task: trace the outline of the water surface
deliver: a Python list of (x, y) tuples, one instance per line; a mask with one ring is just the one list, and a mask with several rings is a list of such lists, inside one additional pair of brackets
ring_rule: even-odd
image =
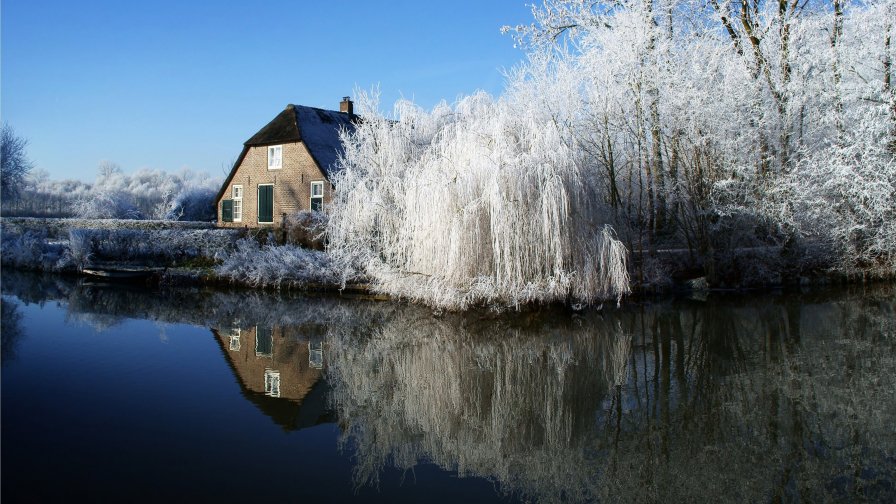
[(893, 501), (896, 497), (896, 291), (889, 286), (627, 304), (604, 312), (549, 309), (523, 314), (435, 314), (423, 308), (393, 303), (204, 290), (151, 291), (3, 271), (2, 312), (2, 496), (5, 502), (215, 500), (438, 502), (589, 501)]

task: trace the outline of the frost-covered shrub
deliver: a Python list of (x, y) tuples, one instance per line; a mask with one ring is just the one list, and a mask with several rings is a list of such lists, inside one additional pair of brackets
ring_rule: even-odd
[(92, 260), (94, 248), (90, 231), (83, 229), (73, 229), (69, 231), (69, 252), (74, 262), (78, 268), (83, 268)]
[(144, 230), (167, 230), (215, 229), (215, 224), (210, 222), (184, 221), (151, 220), (111, 219), (39, 218), (31, 217), (3, 217), (2, 222), (3, 228), (11, 232), (20, 233), (27, 231), (46, 231), (50, 239), (68, 239), (70, 231), (74, 229), (121, 229)]
[(164, 219), (173, 220), (196, 221), (211, 221), (216, 219), (215, 199), (217, 192), (214, 188), (192, 187), (181, 191), (170, 203)]
[(200, 257), (212, 258), (223, 251), (233, 246), (239, 235), (239, 230), (221, 229), (167, 230), (87, 229), (71, 231), (71, 240), (77, 244), (78, 257), (105, 260), (148, 260), (175, 261)]
[(854, 145), (848, 148), (831, 148), (807, 158), (800, 168), (787, 176), (774, 195), (790, 205), (790, 210), (783, 215), (804, 239), (826, 244), (830, 251), (836, 254), (840, 269), (851, 271), (859, 267), (896, 271), (896, 159), (883, 152), (872, 153), (870, 148)]
[(47, 241), (47, 235), (45, 231), (27, 231), (21, 234), (10, 233), (4, 230), (2, 234), (2, 248), (0, 248), (0, 261), (5, 266), (11, 266), (16, 268), (55, 271), (71, 271), (75, 265), (64, 243), (53, 242)]
[(344, 281), (355, 280), (355, 276), (346, 272), (325, 253), (290, 245), (277, 246), (272, 244), (262, 245), (252, 238), (245, 238), (237, 241), (235, 247), (231, 250), (219, 253), (217, 257), (221, 262), (214, 270), (218, 275), (237, 283), (261, 287), (303, 287), (313, 283), (319, 286), (338, 286)]
[(643, 258), (640, 270), (642, 274), (641, 282), (644, 288), (651, 289), (657, 291), (664, 291), (668, 289), (672, 286), (672, 269), (670, 265), (671, 262), (668, 257), (651, 257), (649, 255)]
[(472, 305), (510, 307), (532, 302), (571, 301), (588, 303), (603, 299), (620, 297), (629, 291), (626, 249), (608, 226), (611, 220), (598, 193), (605, 180), (585, 168), (582, 153), (564, 141), (562, 129), (547, 110), (531, 106), (527, 97), (514, 95), (496, 100), (483, 93), (464, 98), (452, 108), (443, 103), (429, 114), (404, 101), (396, 106), (397, 122), (376, 114), (376, 100), (362, 95), (359, 105), (366, 117), (351, 136), (344, 134), (345, 154), (341, 161), (343, 169), (333, 181), (338, 190), (330, 207), (329, 250), (343, 264), (361, 265), (376, 290), (446, 309), (463, 309)]
[(323, 250), (325, 243), (325, 236), (328, 220), (327, 215), (321, 212), (311, 211), (301, 211), (287, 216), (283, 223), (283, 229), (286, 244), (298, 245), (308, 249)]
[(126, 195), (120, 192), (104, 191), (99, 191), (82, 201), (78, 201), (74, 210), (75, 216), (80, 218), (101, 219), (141, 219), (143, 216), (139, 210), (129, 201)]

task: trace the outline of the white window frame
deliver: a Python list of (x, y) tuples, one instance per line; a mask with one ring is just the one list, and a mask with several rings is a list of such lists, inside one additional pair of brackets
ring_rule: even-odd
[(309, 341), (308, 343), (309, 357), (309, 367), (313, 369), (323, 369), (323, 343), (320, 341), (313, 343)]
[(265, 388), (265, 395), (272, 397), (280, 397), (280, 372), (266, 367), (264, 376)]
[[(256, 211), (257, 220), (258, 224), (274, 224), (274, 214), (273, 209), (276, 208), (275, 203), (275, 192), (272, 188), (271, 198), (272, 212), (272, 220), (268, 222), (260, 220), (260, 198), (257, 197), (257, 188), (256, 191), (257, 206)], [(266, 183), (262, 184), (258, 184), (258, 188), (265, 186), (270, 186), (273, 188), (275, 184), (271, 183)]]
[[(282, 145), (272, 145), (267, 147), (268, 159), (268, 170), (277, 170), (282, 168)], [(278, 151), (279, 155), (275, 157), (273, 153)]]
[(229, 351), (240, 351), (241, 347), (241, 329), (238, 327), (233, 327), (229, 336)]
[[(312, 181), (310, 184), (310, 191), (309, 210), (313, 209), (313, 203), (315, 199), (320, 199), (320, 205), (321, 211), (323, 208), (324, 186), (324, 181)], [(320, 192), (319, 195), (315, 195), (315, 188), (319, 188)]]
[(243, 185), (232, 185), (232, 199), (233, 203), (232, 212), (232, 222), (241, 222), (242, 213), (243, 191)]

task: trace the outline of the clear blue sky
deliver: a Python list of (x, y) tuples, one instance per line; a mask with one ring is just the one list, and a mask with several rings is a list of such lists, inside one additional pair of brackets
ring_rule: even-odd
[(395, 99), (404, 96), (429, 109), (443, 98), (450, 101), (479, 89), (498, 95), (504, 86), (503, 71), (524, 58), (509, 36), (500, 35), (500, 26), (530, 22), (529, 0), (307, 1), (84, 1), (2, 0), (0, 117), (30, 142), (28, 156), (54, 178), (93, 179), (100, 160), (117, 161), (127, 173), (145, 167), (175, 171), (184, 167), (217, 175), (239, 154), (242, 143), (290, 102), (337, 110), (340, 97), (353, 94), (353, 88), (381, 87), (381, 109), (390, 111)]

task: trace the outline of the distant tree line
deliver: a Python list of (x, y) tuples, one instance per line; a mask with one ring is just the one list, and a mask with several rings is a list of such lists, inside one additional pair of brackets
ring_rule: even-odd
[(35, 169), (15, 182), (16, 189), (7, 193), (5, 184), (2, 205), (3, 216), (15, 216), (191, 220), (211, 220), (215, 218), (214, 198), (220, 186), (220, 180), (205, 173), (199, 173), (186, 169), (173, 173), (162, 170), (142, 169), (130, 174), (124, 173), (119, 165), (107, 161), (100, 164), (95, 181), (90, 183), (72, 179), (62, 180), (51, 179), (46, 171)]

